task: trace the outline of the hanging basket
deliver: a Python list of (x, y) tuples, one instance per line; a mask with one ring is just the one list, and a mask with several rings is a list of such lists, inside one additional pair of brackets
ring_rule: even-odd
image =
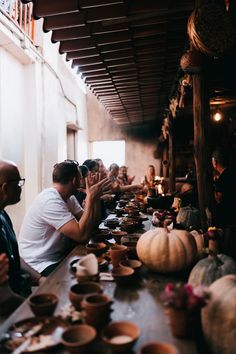
[(188, 50), (187, 52), (183, 54), (180, 60), (180, 65), (183, 71), (189, 74), (192, 74), (201, 72), (204, 60), (204, 56), (201, 52), (194, 50)]
[(222, 7), (214, 3), (210, 4), (206, 4), (200, 7), (195, 9), (190, 16), (188, 20), (188, 35), (191, 40), (194, 47), (201, 52), (206, 54), (210, 56), (215, 56), (217, 57), (221, 55), (229, 48), (234, 44), (236, 37), (236, 32), (228, 14), (223, 7)]

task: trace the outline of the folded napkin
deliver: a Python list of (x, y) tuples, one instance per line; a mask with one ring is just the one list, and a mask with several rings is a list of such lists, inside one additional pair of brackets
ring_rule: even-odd
[(98, 261), (96, 256), (92, 253), (89, 254), (83, 257), (77, 262), (76, 267), (76, 274), (79, 276), (89, 276), (96, 275), (98, 272)]

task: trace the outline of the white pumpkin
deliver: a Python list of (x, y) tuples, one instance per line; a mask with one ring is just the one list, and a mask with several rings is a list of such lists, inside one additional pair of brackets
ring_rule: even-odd
[(136, 246), (139, 259), (150, 269), (156, 271), (163, 273), (175, 272), (183, 270), (189, 267), (197, 258), (197, 248), (193, 237), (187, 230), (178, 230), (174, 229), (170, 231), (166, 228), (156, 228), (153, 230), (149, 230), (140, 237)]
[(226, 275), (210, 285), (209, 289), (211, 296), (207, 305), (203, 308), (201, 313), (203, 333), (211, 349), (213, 354), (236, 354), (236, 275)]
[(196, 243), (198, 254), (197, 258), (200, 259), (205, 258), (207, 256), (205, 248), (208, 246), (206, 245), (205, 244), (204, 237), (203, 233), (199, 232), (195, 230), (194, 230), (189, 233), (194, 237)]

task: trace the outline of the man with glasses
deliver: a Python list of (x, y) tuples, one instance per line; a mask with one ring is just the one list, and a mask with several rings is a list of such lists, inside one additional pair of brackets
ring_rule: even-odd
[(4, 209), (6, 206), (18, 203), (20, 199), (22, 188), (26, 180), (20, 176), (17, 166), (12, 161), (0, 161), (0, 275), (3, 270), (9, 267), (9, 274), (8, 276), (10, 288), (16, 293), (21, 295), (26, 296), (30, 293), (30, 287), (27, 288), (24, 278), (22, 277), (22, 273), (24, 272), (28, 273), (34, 284), (38, 284), (41, 275), (26, 264), (23, 259), (20, 258), (19, 254), (17, 241), (10, 218)]
[(59, 163), (54, 166), (52, 177), (53, 181), (53, 186), (42, 191), (36, 198), (24, 218), (20, 232), (19, 240), (20, 254), (32, 267), (45, 276), (49, 275), (77, 242), (87, 242), (93, 228), (98, 226), (100, 222), (100, 197), (104, 190), (108, 190), (111, 184), (108, 178), (96, 183), (91, 186), (86, 181), (86, 201), (84, 211), (74, 196), (80, 186), (82, 176), (77, 162), (72, 160), (66, 160), (63, 162)]

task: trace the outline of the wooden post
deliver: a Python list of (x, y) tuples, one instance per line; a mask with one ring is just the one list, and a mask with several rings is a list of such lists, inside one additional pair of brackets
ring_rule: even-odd
[(169, 132), (168, 136), (169, 144), (168, 143), (169, 151), (169, 189), (171, 194), (173, 194), (175, 190), (175, 174), (174, 157), (173, 138), (173, 129), (172, 125), (173, 125), (171, 117), (169, 117)]
[(202, 228), (206, 231), (208, 224), (208, 217), (207, 210), (211, 210), (213, 193), (212, 192), (212, 183), (211, 150), (210, 127), (209, 91), (208, 90), (207, 79), (203, 73), (193, 75), (193, 104), (194, 126), (194, 156), (196, 168), (196, 173), (198, 192), (199, 205), (201, 216)]

